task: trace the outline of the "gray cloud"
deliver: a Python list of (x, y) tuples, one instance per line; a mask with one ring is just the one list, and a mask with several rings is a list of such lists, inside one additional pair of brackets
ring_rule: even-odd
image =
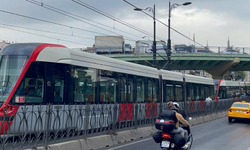
[[(241, 0), (240, 2), (232, 0), (191, 0), (192, 5), (179, 8), (173, 11), (172, 22), (172, 27), (188, 36), (196, 33), (197, 37), (197, 41), (205, 45), (207, 41), (214, 45), (223, 45), (229, 35), (232, 40), (235, 45), (240, 45), (249, 46), (247, 39), (247, 34), (249, 34), (247, 26), (249, 26), (249, 11), (247, 7), (250, 3), (248, 0)], [(109, 32), (67, 17), (35, 5), (23, 0), (1, 0), (0, 10), (4, 10), (42, 19), (77, 27), (106, 34), (113, 35), (114, 33)], [(132, 6), (129, 5), (122, 0), (81, 0), (84, 2), (109, 14), (125, 21), (151, 33), (153, 32), (153, 25), (152, 18), (140, 12), (135, 12)], [(100, 26), (104, 28), (125, 36), (134, 40), (141, 40), (140, 37), (146, 36), (144, 34), (120, 24), (119, 23), (90, 10), (75, 3), (70, 0), (36, 0), (52, 6), (81, 16), (101, 23), (110, 27)], [(96, 34), (60, 26), (10, 15), (0, 12), (0, 22), (2, 23), (11, 24), (60, 32), (72, 34), (71, 33), (93, 38)], [(167, 24), (168, 10), (168, 1), (158, 0), (127, 0), (136, 6), (141, 8), (152, 7), (155, 3), (156, 7), (156, 17)], [(1, 39), (7, 38), (11, 41), (12, 37), (15, 41), (44, 40), (47, 38), (34, 37), (23, 33), (18, 33), (18, 36), (14, 36), (16, 32), (3, 29), (0, 30)], [(167, 39), (167, 27), (157, 22), (157, 36)], [(187, 39), (172, 31), (172, 43), (188, 43)], [(88, 43), (88, 45), (92, 45), (94, 41), (87, 39), (80, 39), (72, 37), (68, 37), (55, 35), (50, 36), (72, 40), (76, 40), (77, 42)], [(186, 1), (180, 0), (172, 0), (172, 3), (178, 3), (180, 4)], [(77, 47), (80, 45), (68, 43), (62, 43), (70, 46)], [(46, 43), (48, 41), (55, 42), (55, 40), (46, 39)], [(242, 35), (242, 40), (238, 39), (239, 35)], [(114, 28), (124, 31), (113, 30), (110, 28)], [(240, 28), (240, 30), (235, 30), (235, 27)], [(128, 41), (130, 43), (134, 45), (134, 42)], [(5, 33), (1, 35), (1, 31)], [(133, 34), (138, 36), (131, 35)]]

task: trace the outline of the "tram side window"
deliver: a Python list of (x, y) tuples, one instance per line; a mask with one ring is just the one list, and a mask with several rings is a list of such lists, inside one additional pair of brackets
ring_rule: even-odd
[(234, 98), (240, 95), (239, 88), (238, 86), (230, 86), (232, 87), (228, 86), (227, 89), (227, 97), (233, 97)]
[(152, 102), (153, 98), (152, 97), (153, 94), (151, 93), (153, 92), (152, 87), (152, 83), (151, 79), (148, 79), (148, 85), (147, 89), (148, 87), (147, 92), (147, 97), (148, 95), (147, 100), (147, 101)]
[(41, 103), (43, 102), (44, 92), (44, 83), (45, 67), (44, 63), (38, 62), (33, 62), (30, 67), (27, 71), (16, 92), (14, 95), (13, 103)]
[(181, 85), (176, 85), (175, 87), (176, 101), (178, 102), (183, 101), (183, 96), (182, 93), (183, 95), (183, 90)]
[(209, 94), (213, 100), (215, 96), (213, 95), (215, 94), (214, 91), (214, 87), (215, 86), (211, 85), (209, 87)]
[(117, 88), (116, 90), (117, 84), (117, 73), (111, 71), (101, 70), (100, 77), (100, 102), (112, 103), (116, 102), (116, 96)]
[(159, 81), (157, 80), (153, 80), (153, 92), (152, 90), (153, 97), (153, 101), (156, 102), (158, 101), (158, 92), (157, 94), (158, 90), (158, 85)]
[(65, 65), (61, 64), (54, 64), (52, 76), (52, 80), (54, 92), (53, 91), (54, 97), (54, 103), (62, 103), (64, 98), (64, 89), (65, 85), (64, 87), (65, 75), (64, 73), (65, 69)]
[(205, 99), (205, 95), (204, 86), (200, 86), (201, 88), (201, 99), (204, 100)]
[(169, 101), (174, 101), (174, 86), (171, 84), (166, 84), (166, 100)]
[(191, 84), (189, 86), (190, 93), (189, 91), (190, 95), (191, 100), (195, 100), (194, 91), (194, 86), (195, 85)]
[(205, 97), (212, 96), (210, 95), (209, 94), (209, 88), (207, 87), (205, 87)]
[(230, 92), (230, 94), (230, 95), (226, 95), (229, 94), (228, 92), (229, 90), (226, 88), (228, 87), (222, 86), (219, 88), (219, 92), (218, 97), (221, 99), (227, 98), (231, 98), (231, 97), (227, 97), (231, 95), (232, 96)]
[(97, 78), (96, 75), (96, 71), (95, 69), (80, 67), (72, 67), (71, 73), (72, 71), (72, 76), (74, 84), (73, 90), (74, 96), (74, 102), (80, 102), (91, 103), (95, 103), (95, 90)]
[(128, 89), (128, 102), (134, 102), (134, 97), (133, 99), (134, 94), (133, 96), (134, 92), (134, 83), (133, 76), (129, 76)]
[(120, 79), (120, 102), (126, 102), (127, 96), (127, 91), (126, 78), (124, 75), (123, 77), (121, 73), (120, 76), (122, 76)]
[(136, 86), (137, 84), (137, 102), (144, 102), (145, 100), (145, 93), (144, 95), (145, 91), (145, 85), (144, 78), (142, 77), (138, 77), (140, 78), (137, 78), (136, 82), (137, 82)]
[(200, 98), (200, 92), (199, 91), (200, 85), (196, 84), (195, 83), (194, 91), (195, 95), (195, 99), (196, 101), (200, 100), (201, 96)]

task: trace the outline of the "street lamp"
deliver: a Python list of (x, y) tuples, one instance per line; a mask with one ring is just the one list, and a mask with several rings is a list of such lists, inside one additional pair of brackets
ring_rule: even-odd
[(147, 7), (146, 9), (136, 8), (133, 10), (137, 11), (141, 11), (145, 10), (150, 11), (153, 13), (153, 17), (154, 31), (153, 29), (154, 33), (154, 38), (152, 47), (153, 57), (153, 67), (156, 67), (156, 27), (155, 23), (156, 25), (155, 18), (155, 4), (153, 8), (151, 7)]
[(170, 31), (170, 23), (171, 13), (172, 9), (173, 9), (179, 6), (184, 6), (189, 5), (192, 3), (190, 2), (186, 2), (182, 4), (177, 4), (175, 3), (171, 5), (171, 3), (169, 0), (169, 11), (168, 26), (168, 34), (167, 49), (167, 53), (168, 61), (167, 70), (171, 70), (171, 46)]

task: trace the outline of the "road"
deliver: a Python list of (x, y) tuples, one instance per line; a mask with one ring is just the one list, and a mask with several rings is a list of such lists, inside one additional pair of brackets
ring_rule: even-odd
[[(227, 117), (191, 127), (191, 130), (193, 134), (194, 141), (191, 150), (247, 150), (250, 146), (250, 123), (248, 122), (242, 122), (244, 121), (238, 122), (228, 123), (227, 118)], [(108, 150), (160, 150), (159, 144), (157, 144), (153, 141), (152, 137), (145, 137), (145, 138), (127, 143), (107, 148), (105, 149)]]

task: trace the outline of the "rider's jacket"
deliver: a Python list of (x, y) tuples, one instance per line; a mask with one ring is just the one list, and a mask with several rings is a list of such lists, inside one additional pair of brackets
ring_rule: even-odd
[(176, 123), (175, 124), (179, 121), (178, 120), (176, 116), (176, 112), (175, 111), (168, 108), (166, 109), (164, 109), (162, 113), (161, 113), (159, 117), (160, 117), (160, 119), (168, 120), (172, 120)]
[(178, 128), (180, 123), (184, 126), (186, 127), (190, 125), (189, 124), (183, 117), (180, 113), (176, 112), (176, 116), (178, 121), (176, 124), (176, 125)]

